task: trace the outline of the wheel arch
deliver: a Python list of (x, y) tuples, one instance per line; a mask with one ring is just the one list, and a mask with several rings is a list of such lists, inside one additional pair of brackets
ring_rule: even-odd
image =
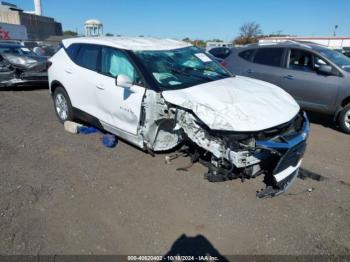
[(344, 107), (348, 104), (350, 104), (350, 96), (347, 97), (342, 101), (341, 106)]
[(55, 80), (51, 82), (50, 86), (50, 90), (52, 97), (57, 87), (62, 87), (67, 93), (67, 91), (63, 85), (61, 84), (62, 83), (56, 80)]
[(336, 112), (334, 116), (334, 120), (337, 121), (341, 112), (346, 105), (350, 104), (350, 96), (349, 96), (345, 98), (344, 98), (341, 103)]

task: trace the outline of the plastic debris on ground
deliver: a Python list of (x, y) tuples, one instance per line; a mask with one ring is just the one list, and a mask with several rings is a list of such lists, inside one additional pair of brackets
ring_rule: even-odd
[(79, 133), (78, 132), (79, 127), (82, 127), (82, 125), (78, 123), (70, 121), (65, 121), (64, 124), (64, 128), (67, 132), (75, 134)]
[(107, 133), (105, 133), (94, 127), (88, 127), (78, 123), (71, 121), (65, 121), (64, 123), (64, 127), (67, 132), (74, 134), (84, 134), (86, 135), (96, 133), (100, 133), (103, 135), (102, 138), (102, 142), (105, 147), (112, 148), (116, 147), (118, 143), (118, 139), (115, 135)]
[(102, 141), (105, 146), (109, 148), (113, 148), (117, 145), (118, 141), (116, 136), (111, 134), (104, 134), (103, 137)]
[(78, 127), (78, 133), (81, 134), (90, 134), (99, 132), (99, 130), (93, 127), (80, 126), (82, 127)]

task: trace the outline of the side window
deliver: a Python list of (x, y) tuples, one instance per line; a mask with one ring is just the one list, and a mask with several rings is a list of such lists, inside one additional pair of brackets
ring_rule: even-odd
[(328, 63), (321, 58), (315, 55), (314, 58), (314, 66), (315, 70), (318, 70), (319, 69), (321, 65), (329, 65)]
[[(69, 57), (75, 62), (75, 59), (80, 47), (80, 44), (74, 44), (70, 45), (67, 49), (66, 47), (66, 52)], [(63, 47), (63, 44), (62, 45)]]
[(103, 47), (101, 54), (101, 73), (112, 77), (116, 77), (119, 75), (124, 75), (128, 76), (133, 83), (141, 85), (141, 79), (138, 74), (135, 68), (126, 55), (121, 51), (113, 48)]
[(246, 50), (239, 53), (239, 56), (244, 59), (248, 61), (250, 61), (252, 56), (254, 52), (254, 49), (248, 49), (250, 50)]
[(99, 70), (99, 56), (101, 48), (102, 47), (100, 47), (96, 45), (88, 45), (82, 44), (79, 50), (75, 59), (75, 62), (79, 65), (85, 68), (98, 72)]
[(210, 50), (209, 49), (209, 53), (210, 53), (214, 56), (219, 58), (224, 59), (230, 54), (230, 49), (225, 47), (221, 47), (217, 48), (214, 48)]
[(216, 57), (219, 57), (220, 53), (220, 48), (214, 48), (210, 50), (209, 49), (209, 53)]
[(283, 48), (259, 48), (255, 54), (254, 59), (254, 63), (256, 63), (271, 66), (280, 66), (281, 64), (282, 57), (283, 53)]
[(288, 67), (291, 69), (303, 71), (313, 71), (314, 69), (312, 53), (310, 53), (310, 52), (298, 49), (291, 49), (290, 51)]
[(298, 49), (291, 49), (290, 52), (289, 59), (289, 63), (288, 65), (290, 69), (298, 70), (308, 72), (318, 72), (319, 68), (323, 65), (327, 65), (331, 66), (334, 72), (332, 73), (336, 74), (337, 73), (335, 69), (328, 63), (323, 59), (316, 55), (310, 52)]
[(313, 68), (314, 66), (314, 71), (319, 72), (320, 72), (319, 70), (321, 66), (322, 65), (326, 65), (330, 66), (332, 70), (331, 69), (331, 74), (334, 75), (339, 76), (340, 74), (338, 70), (333, 66), (327, 62), (322, 58), (316, 55), (314, 55), (314, 59), (313, 62), (314, 60)]

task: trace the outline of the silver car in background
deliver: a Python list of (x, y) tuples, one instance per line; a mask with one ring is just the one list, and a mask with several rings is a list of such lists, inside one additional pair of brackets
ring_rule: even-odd
[(239, 48), (232, 48), (229, 56), (221, 63), (232, 73), (262, 80), (272, 83), (282, 88), (293, 96), (301, 106), (304, 109), (333, 115), (339, 126), (343, 132), (350, 134), (350, 58), (340, 53), (317, 44), (292, 41), (284, 41), (286, 42), (273, 43), (254, 44)]

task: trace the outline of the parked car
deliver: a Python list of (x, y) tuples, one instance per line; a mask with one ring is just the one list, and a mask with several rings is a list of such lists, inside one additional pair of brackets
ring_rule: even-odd
[(41, 45), (43, 46), (39, 46), (41, 47), (43, 52), (42, 52), (41, 56), (42, 55), (49, 58), (50, 57), (54, 55), (56, 51), (56, 47), (49, 45)]
[(50, 59), (49, 76), (49, 84), (54, 103), (54, 108), (59, 121), (64, 122), (68, 120), (83, 120), (94, 126), (112, 133), (150, 153), (173, 150), (182, 144), (182, 149), (191, 156), (192, 161), (200, 161), (209, 167), (206, 177), (209, 181), (221, 181), (237, 178), (253, 178), (264, 174), (267, 187), (258, 196), (273, 196), (284, 192), (297, 176), (309, 131), (309, 124), (306, 116), (291, 96), (277, 86), (264, 82), (240, 76), (233, 76), (216, 62), (206, 55), (205, 51), (184, 42), (166, 39), (116, 37), (118, 38), (79, 38), (63, 40), (60, 50)]
[(29, 49), (33, 50), (35, 47), (39, 46), (39, 44), (35, 41), (22, 41), (22, 45)]
[(240, 48), (232, 49), (230, 57), (229, 55), (222, 64), (232, 73), (266, 81), (276, 85), (282, 88), (294, 97), (303, 109), (329, 114), (333, 115), (335, 120), (339, 123), (340, 129), (346, 133), (350, 134), (350, 59), (342, 54), (338, 52), (316, 44), (287, 41), (288, 42), (274, 43), (255, 44)]
[(210, 41), (206, 43), (206, 51), (208, 51), (214, 48), (219, 47), (225, 47), (230, 48), (234, 47), (234, 44), (232, 42), (228, 42), (214, 41)]
[(350, 57), (350, 47), (344, 47), (343, 50), (343, 54), (348, 57)]
[(0, 44), (11, 44), (22, 45), (22, 41), (18, 40), (1, 40), (0, 38)]
[(49, 57), (53, 56), (56, 51), (56, 48), (52, 46), (48, 45), (41, 45), (33, 48), (33, 52), (37, 55), (42, 56), (49, 58)]
[(44, 85), (48, 85), (47, 68), (47, 58), (35, 55), (32, 51), (27, 48), (17, 44), (0, 43), (0, 87), (14, 87), (21, 86)]
[(211, 49), (207, 52), (214, 56), (215, 58), (218, 62), (222, 62), (225, 58), (229, 56), (231, 52), (231, 48), (225, 47), (216, 47)]
[(23, 46), (23, 45), (11, 43), (0, 43), (0, 53), (8, 53), (20, 55), (32, 56), (36, 56), (36, 55), (33, 51), (28, 48)]

